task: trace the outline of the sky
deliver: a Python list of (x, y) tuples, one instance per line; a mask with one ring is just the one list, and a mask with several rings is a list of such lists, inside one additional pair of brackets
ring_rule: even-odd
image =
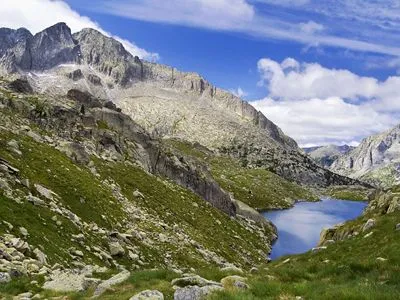
[(15, 0), (4, 0), (0, 8), (0, 27), (18, 28), (26, 27), (34, 34), (58, 22), (66, 22), (74, 33), (86, 27), (91, 27), (117, 39), (133, 54), (144, 59), (176, 67), (181, 70), (198, 72), (216, 86), (229, 90), (249, 102), (279, 126), (302, 146), (309, 146), (329, 144), (346, 144), (356, 145), (366, 136), (384, 131), (398, 124), (400, 113), (400, 1), (396, 0), (170, 0)]

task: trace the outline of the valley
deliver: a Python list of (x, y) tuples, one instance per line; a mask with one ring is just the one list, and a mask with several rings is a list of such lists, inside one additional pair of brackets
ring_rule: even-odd
[[(214, 86), (198, 74), (182, 72), (172, 67), (144, 61), (130, 54), (121, 43), (93, 29), (85, 29), (73, 34), (66, 23), (58, 23), (34, 35), (25, 29), (0, 28), (0, 299), (164, 299), (187, 300), (216, 299), (317, 299), (324, 293), (324, 299), (397, 299), (399, 286), (400, 203), (392, 166), (397, 161), (397, 127), (381, 136), (366, 138), (358, 148), (323, 147), (311, 150), (315, 155), (308, 155), (276, 125), (247, 102), (232, 94)], [(390, 168), (388, 175), (382, 178), (367, 171), (372, 164), (374, 173)], [(364, 158), (367, 152), (371, 154), (370, 164)]]

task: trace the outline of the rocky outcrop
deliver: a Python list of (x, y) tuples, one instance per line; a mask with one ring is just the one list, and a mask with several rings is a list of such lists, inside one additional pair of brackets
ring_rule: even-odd
[(124, 85), (128, 84), (133, 79), (140, 80), (142, 76), (142, 66), (140, 60), (136, 59), (128, 52), (124, 48), (122, 44), (111, 38), (105, 36), (96, 30), (92, 29), (83, 29), (83, 30), (73, 35), (74, 39), (79, 43), (82, 58), (84, 63), (94, 67), (100, 72), (114, 79), (116, 83)]
[(13, 30), (2, 28), (0, 32), (0, 52), (1, 64), (6, 71), (11, 72), (15, 72), (20, 69), (26, 71), (36, 70), (41, 71), (50, 69), (61, 64), (79, 62), (79, 47), (73, 39), (70, 28), (64, 23), (58, 23), (33, 36), (28, 30), (22, 28), (17, 30)]
[(400, 164), (400, 149), (399, 145), (400, 139), (400, 124), (392, 129), (384, 133), (368, 137), (363, 140), (358, 147), (347, 154), (342, 156), (333, 163), (330, 169), (340, 174), (356, 178), (368, 180), (373, 183), (380, 184), (385, 187), (389, 187), (397, 183), (400, 178), (399, 168)]
[(139, 144), (143, 150), (140, 158), (143, 165), (147, 167), (150, 172), (170, 178), (177, 183), (191, 190), (216, 207), (230, 215), (236, 215), (236, 208), (229, 195), (221, 189), (211, 176), (205, 167), (200, 167), (186, 160), (169, 154), (161, 149), (157, 141), (151, 139), (141, 127), (134, 122), (125, 114), (104, 108), (94, 110), (94, 119), (104, 121), (109, 127)]
[(16, 30), (5, 28), (0, 28), (0, 65), (3, 69), (3, 71), (12, 73), (17, 71), (17, 67), (26, 70), (30, 68), (31, 66), (30, 43), (33, 37), (33, 36), (27, 29), (23, 28)]
[(50, 69), (61, 64), (79, 62), (79, 57), (80, 49), (74, 40), (70, 28), (64, 23), (59, 23), (50, 27), (41, 32), (37, 33), (32, 39), (29, 45), (29, 50), (31, 58), (30, 70), (37, 70), (41, 71)]

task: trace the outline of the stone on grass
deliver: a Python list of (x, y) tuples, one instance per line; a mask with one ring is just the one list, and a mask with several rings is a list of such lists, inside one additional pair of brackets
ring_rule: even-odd
[(113, 286), (121, 283), (125, 281), (129, 278), (130, 274), (130, 272), (126, 270), (124, 270), (116, 275), (100, 283), (97, 287), (95, 291), (93, 296), (96, 297), (100, 296), (102, 294)]
[(164, 295), (160, 292), (156, 290), (146, 290), (137, 294), (130, 298), (130, 300), (164, 300)]
[(22, 227), (20, 227), (19, 230), (21, 234), (25, 237), (27, 237), (29, 234), (26, 228)]
[(362, 231), (363, 229), (363, 232), (367, 231), (374, 227), (376, 224), (376, 223), (375, 219), (369, 219), (364, 225)]
[(44, 282), (43, 289), (50, 290), (58, 292), (81, 292), (86, 290), (85, 281), (85, 276), (82, 274), (71, 272), (64, 272), (56, 270), (51, 275), (51, 280)]
[(11, 277), (8, 273), (2, 272), (0, 272), (0, 284), (2, 284), (7, 283), (11, 281)]
[(217, 282), (211, 281), (203, 278), (197, 275), (189, 275), (191, 276), (186, 276), (181, 278), (177, 278), (173, 280), (172, 279), (171, 285), (180, 287), (193, 286), (197, 286), (202, 287), (206, 286), (213, 285), (221, 286), (221, 284)]
[(225, 290), (226, 289), (230, 289), (234, 288), (241, 289), (247, 289), (250, 287), (246, 284), (247, 278), (242, 277), (240, 276), (234, 275), (232, 276), (228, 276), (222, 279), (221, 282), (221, 283)]
[(121, 256), (125, 254), (125, 250), (124, 249), (119, 242), (110, 242), (109, 244), (109, 248), (111, 256)]
[(208, 286), (201, 287), (197, 286), (189, 286), (182, 288), (177, 289), (174, 294), (174, 300), (201, 300), (205, 299), (212, 293), (218, 291), (222, 291), (224, 287), (214, 285), (210, 285)]

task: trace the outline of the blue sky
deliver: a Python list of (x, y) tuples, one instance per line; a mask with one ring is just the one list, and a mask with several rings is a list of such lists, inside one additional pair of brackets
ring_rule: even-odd
[[(196, 71), (218, 86), (227, 89), (236, 89), (240, 86), (247, 94), (244, 98), (250, 100), (259, 99), (266, 96), (266, 89), (258, 86), (259, 76), (257, 69), (258, 60), (267, 56), (277, 61), (281, 61), (288, 57), (292, 57), (299, 61), (310, 62), (317, 62), (329, 68), (345, 68), (364, 76), (373, 76), (382, 80), (391, 75), (396, 74), (397, 65), (383, 68), (371, 67), (371, 63), (377, 62), (381, 59), (390, 61), (392, 57), (381, 53), (366, 53), (345, 48), (300, 43), (295, 40), (281, 39), (274, 37), (263, 37), (233, 30), (216, 30), (203, 26), (190, 26), (180, 22), (169, 23), (137, 20), (135, 14), (131, 17), (108, 14), (106, 10), (99, 9), (79, 0), (67, 0), (71, 7), (94, 20), (104, 29), (134, 42), (142, 48), (160, 55), (159, 63), (171, 65), (185, 71)], [(291, 10), (285, 6), (267, 4), (260, 1), (253, 1), (259, 13), (279, 19), (284, 19), (296, 23), (306, 23), (312, 20), (319, 24), (327, 24), (334, 23), (337, 18), (328, 18), (322, 13), (314, 13), (300, 7)], [(340, 37), (351, 37), (351, 34), (340, 29), (346, 25), (342, 24), (336, 28), (330, 28)], [(146, 1), (116, 1), (124, 4), (129, 3), (147, 2)], [(94, 1), (90, 2), (102, 5), (105, 1)], [(293, 1), (299, 3), (303, 1)]]
[[(225, 89), (234, 91), (254, 105), (302, 145), (357, 143), (365, 136), (385, 130), (398, 123), (400, 112), (400, 100), (397, 88), (400, 84), (400, 79), (397, 75), (400, 69), (400, 2), (396, 0), (174, 0), (93, 0), (89, 1), (73, 0), (58, 1), (46, 0), (15, 0), (0, 7), (0, 27), (26, 27), (34, 33), (56, 22), (66, 21), (74, 32), (84, 27), (93, 27), (120, 40), (130, 52), (147, 59), (174, 66), (181, 70), (198, 72), (214, 84)], [(41, 11), (40, 19), (34, 11)]]

